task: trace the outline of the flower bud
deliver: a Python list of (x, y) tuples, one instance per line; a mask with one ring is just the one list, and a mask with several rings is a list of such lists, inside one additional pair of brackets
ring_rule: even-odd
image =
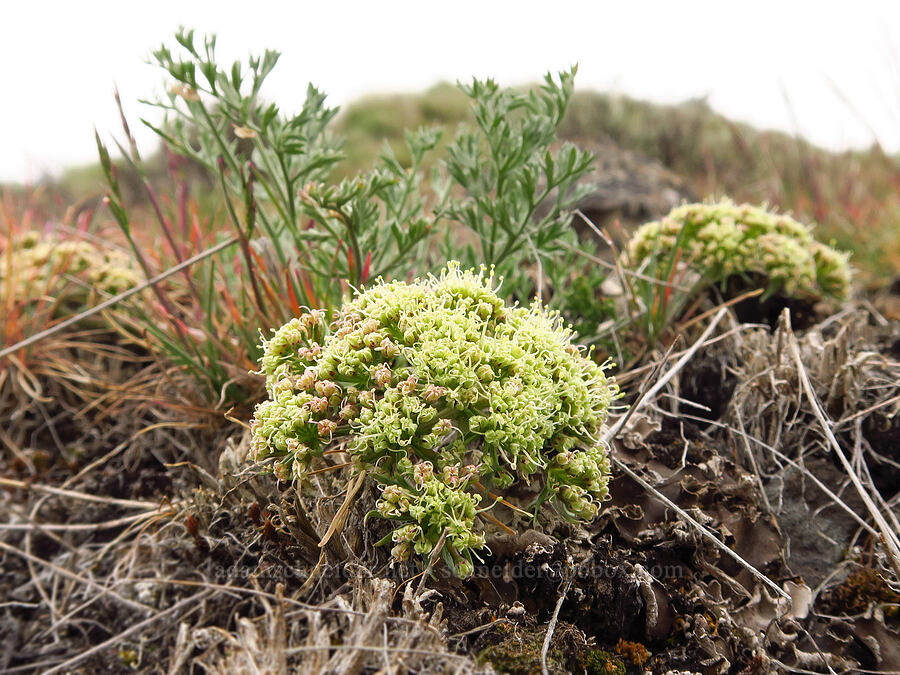
[(314, 343), (309, 347), (302, 347), (297, 350), (298, 357), (302, 360), (307, 361), (314, 361), (318, 357), (321, 352), (321, 347), (318, 343)]
[(312, 368), (307, 368), (297, 381), (297, 387), (301, 390), (310, 390), (314, 385), (317, 378), (316, 370)]
[(410, 542), (405, 541), (394, 546), (391, 551), (391, 554), (394, 559), (400, 562), (404, 562), (409, 559), (413, 548)]
[(414, 540), (422, 530), (418, 525), (410, 524), (394, 530), (392, 534), (392, 539), (395, 543), (410, 542)]
[(405, 494), (404, 490), (398, 486), (394, 485), (389, 485), (384, 488), (382, 495), (382, 498), (385, 502), (393, 504), (399, 503), (401, 499)]
[(292, 379), (288, 377), (284, 377), (276, 382), (273, 388), (273, 391), (276, 395), (281, 392), (290, 391), (293, 389), (293, 383)]
[(434, 403), (447, 393), (447, 388), (442, 386), (437, 386), (433, 384), (428, 384), (422, 396), (429, 403)]
[(320, 397), (329, 398), (339, 392), (339, 387), (334, 382), (327, 380), (321, 380), (316, 383), (315, 388)]
[(274, 474), (279, 481), (289, 481), (291, 478), (291, 462), (279, 462), (274, 463), (273, 468)]
[(512, 377), (507, 380), (504, 384), (504, 391), (509, 394), (514, 396), (518, 394), (522, 391), (523, 387), (523, 383), (519, 377)]
[(384, 357), (388, 359), (393, 359), (399, 352), (399, 347), (387, 337), (384, 337), (380, 344), (381, 351)]
[(248, 453), (249, 459), (252, 461), (258, 461), (264, 458), (268, 455), (268, 451), (267, 444), (262, 437), (254, 433)]
[(399, 386), (401, 393), (408, 396), (413, 394), (417, 383), (417, 379), (413, 376), (409, 376), (406, 380), (402, 381)]
[(361, 405), (367, 408), (372, 408), (375, 404), (375, 392), (371, 390), (361, 390), (358, 395), (358, 400)]
[(324, 313), (319, 310), (313, 310), (308, 313), (303, 315), (301, 318), (302, 323), (307, 330), (311, 330), (319, 325), (324, 317)]
[(328, 419), (324, 419), (317, 422), (319, 436), (323, 438), (331, 438), (338, 425), (336, 421)]
[(340, 409), (339, 415), (342, 420), (346, 421), (350, 421), (357, 418), (359, 415), (359, 408), (355, 405), (351, 404), (347, 404)]
[(374, 378), (376, 385), (382, 388), (386, 388), (391, 384), (392, 376), (390, 368), (385, 365), (383, 365), (377, 369), (374, 374)]
[(474, 563), (467, 559), (461, 558), (461, 559), (454, 561), (459, 576), (464, 579), (468, 577), (474, 573)]
[(414, 476), (416, 483), (419, 487), (423, 486), (425, 482), (432, 478), (434, 474), (433, 466), (430, 461), (425, 461), (414, 465)]
[(462, 469), (461, 479), (464, 481), (467, 481), (478, 476), (480, 469), (481, 464), (468, 464), (470, 465), (465, 465)]
[(433, 427), (433, 431), (441, 435), (444, 435), (448, 433), (452, 430), (452, 423), (449, 419), (443, 418), (437, 421)]
[(460, 474), (458, 465), (450, 465), (445, 467), (442, 472), (442, 477), (445, 483), (451, 487), (455, 487), (459, 481)]
[(322, 413), (326, 411), (328, 407), (328, 400), (323, 397), (314, 397), (307, 403), (308, 409), (315, 413)]
[(574, 460), (575, 454), (569, 450), (558, 453), (554, 458), (555, 463), (559, 465), (564, 467), (570, 464)]

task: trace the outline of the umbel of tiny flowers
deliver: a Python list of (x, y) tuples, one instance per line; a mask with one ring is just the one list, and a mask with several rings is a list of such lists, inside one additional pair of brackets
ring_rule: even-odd
[[(27, 231), (14, 238), (10, 244), (11, 264), (0, 264), (0, 297), (12, 296), (20, 300), (38, 300), (41, 294), (47, 295), (49, 283), (61, 312), (74, 311), (86, 305), (92, 289), (112, 296), (136, 285), (141, 280), (132, 260), (120, 250), (103, 248), (89, 241), (73, 238), (65, 239), (35, 231)], [(66, 280), (71, 277), (82, 283), (65, 284)]]
[(537, 517), (548, 503), (568, 520), (592, 520), (606, 496), (610, 470), (606, 447), (601, 440), (610, 406), (620, 393), (616, 384), (586, 350), (571, 344), (572, 335), (558, 316), (536, 303), (529, 307), (507, 306), (497, 294), (492, 271), (463, 271), (452, 262), (439, 276), (410, 282), (378, 282), (343, 307), (329, 327), (322, 312), (310, 311), (282, 326), (266, 343), (261, 365), (270, 398), (258, 406), (252, 424), (251, 460), (271, 462), (278, 478), (304, 480), (316, 459), (338, 443), (352, 457), (352, 472), (364, 472), (378, 483), (382, 495), (370, 515), (392, 520), (397, 526), (381, 543), (392, 542), (394, 559), (431, 554), (443, 537), (440, 553), (447, 565), (462, 577), (473, 572), (473, 557), (485, 544), (482, 514), (516, 483), (528, 483), (533, 500), (523, 505)]
[(733, 276), (762, 275), (767, 281), (766, 295), (782, 293), (788, 296), (815, 299), (830, 297), (840, 300), (848, 295), (851, 275), (847, 255), (815, 240), (809, 227), (789, 217), (747, 204), (737, 205), (726, 199), (717, 203), (684, 205), (674, 209), (661, 220), (648, 223), (639, 228), (629, 242), (626, 259), (629, 266), (639, 268), (646, 260), (654, 260), (658, 270), (668, 270), (673, 257), (678, 255), (680, 263), (688, 265), (708, 283), (717, 283)]

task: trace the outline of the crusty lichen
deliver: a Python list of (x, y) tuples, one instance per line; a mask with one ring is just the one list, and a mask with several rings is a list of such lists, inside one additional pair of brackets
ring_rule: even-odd
[(441, 552), (448, 565), (464, 577), (473, 570), (472, 554), (485, 544), (477, 513), (494, 505), (493, 490), (502, 491), (521, 481), (534, 486), (534, 500), (522, 505), (536, 513), (548, 501), (568, 519), (591, 520), (606, 496), (610, 464), (601, 438), (610, 405), (618, 394), (618, 387), (584, 351), (571, 343), (571, 333), (556, 315), (537, 305), (507, 307), (492, 287), (493, 277), (462, 270), (452, 263), (440, 276), (412, 282), (379, 283), (345, 305), (329, 328), (322, 313), (314, 310), (286, 324), (267, 342), (261, 363), (270, 398), (258, 406), (253, 423), (252, 460), (270, 459), (279, 479), (305, 478), (313, 460), (338, 443), (345, 443), (355, 471), (366, 471), (382, 486), (376, 514), (395, 521), (393, 556), (400, 560), (432, 551), (446, 529), (447, 536)]
[(637, 268), (646, 260), (655, 260), (657, 269), (666, 270), (675, 255), (679, 255), (679, 264), (687, 264), (709, 283), (715, 283), (736, 275), (760, 275), (768, 281), (767, 292), (817, 299), (827, 297), (842, 299), (848, 295), (851, 275), (847, 255), (815, 240), (809, 227), (789, 217), (747, 204), (737, 205), (727, 199), (717, 203), (684, 205), (676, 208), (661, 220), (648, 223), (638, 229), (629, 243), (626, 259), (630, 267)]

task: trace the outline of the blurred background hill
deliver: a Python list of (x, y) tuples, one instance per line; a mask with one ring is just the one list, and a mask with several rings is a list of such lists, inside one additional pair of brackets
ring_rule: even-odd
[[(592, 181), (598, 187), (581, 208), (594, 221), (607, 226), (618, 220), (631, 225), (659, 217), (680, 201), (728, 195), (740, 202), (767, 203), (818, 225), (818, 236), (854, 253), (854, 263), (869, 284), (890, 279), (900, 268), (900, 158), (883, 150), (877, 143), (865, 150), (830, 151), (785, 132), (759, 129), (716, 113), (705, 100), (691, 100), (675, 105), (664, 105), (613, 94), (590, 91), (577, 91), (561, 129), (561, 136), (594, 152), (598, 159)], [(420, 93), (367, 96), (345, 106), (334, 123), (335, 130), (346, 136), (344, 174), (349, 175), (369, 167), (386, 142), (390, 144), (404, 163), (403, 130), (423, 126), (445, 126), (445, 142), (457, 127), (471, 122), (467, 100), (455, 85), (440, 83)], [(50, 212), (96, 202), (104, 190), (100, 167), (92, 164), (68, 169), (59, 176), (28, 187), (5, 186), (6, 193), (29, 194), (30, 203)], [(146, 158), (150, 181), (160, 185), (171, 178), (166, 156), (158, 150)], [(190, 172), (194, 194), (216, 201), (212, 180), (199, 168), (182, 165), (181, 170)], [(139, 203), (142, 199), (139, 178), (122, 171), (125, 197)]]

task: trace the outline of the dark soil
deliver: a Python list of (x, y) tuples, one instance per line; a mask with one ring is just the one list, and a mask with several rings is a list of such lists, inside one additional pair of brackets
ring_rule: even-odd
[[(780, 317), (785, 309), (789, 309), (793, 328), (803, 330), (810, 328), (822, 317), (817, 313), (815, 303), (805, 300), (776, 293), (766, 298), (752, 297), (732, 305), (739, 322), (744, 323), (766, 324), (773, 328), (777, 325)], [(750, 278), (732, 276), (725, 281), (723, 296), (725, 300), (732, 300), (752, 290), (766, 287), (766, 279), (757, 275), (750, 275)]]

